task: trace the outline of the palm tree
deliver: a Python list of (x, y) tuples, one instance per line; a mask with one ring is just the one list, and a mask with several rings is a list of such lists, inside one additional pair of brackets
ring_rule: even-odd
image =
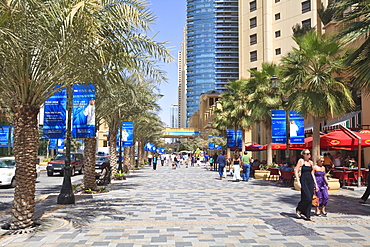
[(233, 128), (235, 135), (235, 140), (236, 142), (237, 129), (241, 128), (243, 132), (242, 137), (242, 149), (244, 150), (245, 145), (244, 134), (245, 129), (251, 128), (252, 123), (250, 120), (248, 107), (247, 106), (247, 98), (248, 96), (245, 92), (246, 88), (244, 80), (237, 80), (235, 81), (231, 81), (228, 85), (224, 86), (228, 89), (221, 95), (222, 100), (220, 102), (221, 108), (215, 110), (214, 112), (216, 115), (213, 122), (213, 126), (217, 129)]
[(327, 118), (328, 116), (335, 117), (352, 109), (353, 105), (351, 94), (345, 79), (339, 76), (344, 70), (343, 63), (343, 57), (341, 54), (341, 45), (327, 38), (318, 36), (315, 31), (311, 31), (301, 38), (293, 38), (299, 48), (294, 48), (289, 54), (283, 57), (282, 61), (284, 68), (284, 78), (283, 83), (284, 91), (289, 95), (288, 102), (289, 109), (300, 111), (305, 117), (309, 116), (313, 116), (313, 160), (320, 155), (320, 123), (323, 118)]
[(271, 134), (272, 136), (271, 129), (272, 125), (271, 120), (271, 110), (283, 109), (283, 104), (282, 99), (280, 96), (280, 92), (277, 92), (273, 87), (271, 79), (274, 76), (279, 76), (280, 72), (280, 67), (272, 63), (263, 63), (260, 70), (250, 70), (251, 76), (246, 83), (247, 93), (249, 97), (247, 101), (251, 122), (255, 124), (257, 123), (261, 123), (265, 126), (267, 134), (267, 141), (268, 145), (267, 152), (267, 164), (271, 164), (273, 160), (272, 159)]
[(370, 39), (369, 35), (370, 21), (370, 8), (369, 10), (370, 0), (343, 0), (341, 1), (336, 1), (333, 8), (335, 11), (335, 19), (343, 24), (344, 28), (340, 32), (335, 38), (340, 38), (346, 44), (356, 41), (361, 42), (361, 45), (355, 49), (345, 61), (345, 65), (349, 66), (349, 70), (353, 75), (355, 83), (357, 87), (369, 92), (370, 88), (370, 73), (368, 67), (370, 63)]

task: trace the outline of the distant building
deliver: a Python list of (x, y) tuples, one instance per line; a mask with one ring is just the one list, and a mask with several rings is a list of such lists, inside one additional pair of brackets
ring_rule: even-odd
[(178, 128), (178, 106), (177, 104), (173, 104), (171, 105), (170, 114), (171, 114), (170, 117), (170, 122), (171, 120), (170, 127), (173, 128)]
[(187, 126), (186, 117), (186, 64), (186, 30), (184, 27), (184, 32), (183, 41), (181, 45), (181, 49), (178, 53), (178, 127), (180, 128), (184, 128)]
[(187, 120), (199, 109), (200, 99), (200, 95), (210, 90), (222, 91), (229, 80), (236, 80), (239, 78), (238, 39), (238, 0), (187, 0), (187, 38), (186, 42), (187, 60), (187, 100), (186, 102)]

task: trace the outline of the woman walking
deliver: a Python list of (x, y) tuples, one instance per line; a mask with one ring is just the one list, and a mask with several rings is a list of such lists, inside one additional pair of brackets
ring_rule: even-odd
[[(326, 168), (323, 166), (324, 162), (324, 158), (325, 157), (321, 156), (317, 159), (317, 163), (314, 167), (314, 173), (317, 187), (316, 190), (317, 197), (319, 198), (319, 204), (316, 208), (315, 215), (318, 216), (327, 216), (326, 207), (329, 198), (328, 194), (328, 190), (330, 189), (328, 185), (328, 181), (326, 175)], [(321, 206), (321, 211), (320, 209)]]
[(297, 179), (297, 183), (299, 188), (301, 188), (301, 199), (296, 209), (296, 213), (298, 217), (306, 220), (313, 221), (310, 216), (310, 214), (312, 203), (312, 199), (314, 191), (316, 181), (314, 176), (313, 169), (313, 163), (310, 159), (311, 155), (310, 150), (306, 149), (300, 153), (304, 156), (298, 160), (295, 170), (295, 175)]
[(241, 162), (239, 154), (237, 153), (238, 152), (234, 153), (233, 163), (234, 175), (233, 174), (234, 181), (239, 182), (241, 178), (240, 174), (240, 170)]

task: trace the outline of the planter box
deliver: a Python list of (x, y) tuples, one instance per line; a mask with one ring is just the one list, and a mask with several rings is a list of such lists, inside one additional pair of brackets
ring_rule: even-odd
[[(340, 186), (339, 179), (333, 178), (328, 178), (328, 184), (330, 188), (329, 193), (338, 192), (340, 188)], [(299, 191), (300, 191), (300, 188), (298, 187), (296, 179), (294, 181), (294, 188)]]
[(255, 179), (263, 180), (267, 180), (267, 179), (270, 174), (271, 173), (267, 170), (256, 170), (255, 169), (254, 174)]

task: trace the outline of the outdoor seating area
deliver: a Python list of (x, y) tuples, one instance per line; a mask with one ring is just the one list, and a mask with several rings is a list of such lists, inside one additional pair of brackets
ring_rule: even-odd
[[(335, 178), (339, 179), (341, 186), (358, 186), (359, 180), (358, 172), (358, 168), (338, 167), (330, 169), (330, 174)], [(361, 168), (361, 176), (360, 174), (361, 180), (361, 186), (366, 186), (368, 182), (367, 179), (369, 173), (369, 169), (363, 168)]]

